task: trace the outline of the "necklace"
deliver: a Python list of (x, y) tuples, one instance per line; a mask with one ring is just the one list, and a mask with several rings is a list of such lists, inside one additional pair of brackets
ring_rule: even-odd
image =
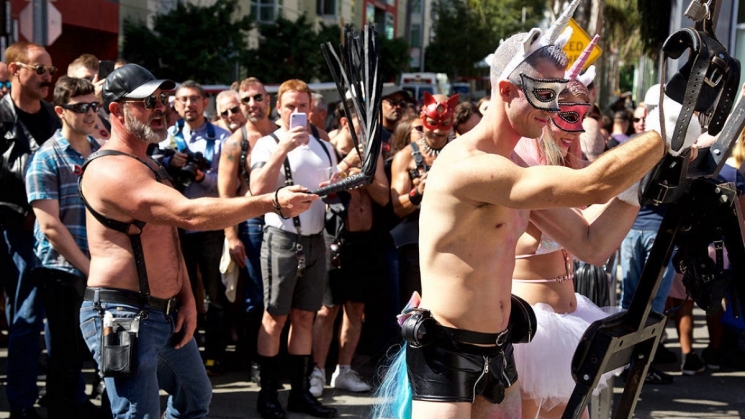
[(449, 143), (449, 138), (448, 141), (443, 146), (439, 148), (434, 148), (427, 142), (426, 137), (421, 139), (420, 143), (425, 153), (426, 154), (431, 157), (437, 157), (442, 149)]

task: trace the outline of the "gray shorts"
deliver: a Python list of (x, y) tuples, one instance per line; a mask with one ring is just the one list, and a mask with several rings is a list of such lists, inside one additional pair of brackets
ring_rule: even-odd
[(264, 231), (264, 238), (261, 249), (261, 265), (264, 288), (264, 296), (266, 311), (272, 315), (279, 316), (288, 315), (291, 308), (307, 311), (315, 312), (320, 309), (324, 293), (326, 273), (325, 248), (322, 234), (310, 236), (299, 236), (299, 242), (303, 247), (306, 267), (303, 275), (298, 278), (297, 274), (298, 260), (296, 254), (297, 235), (273, 227), (267, 226)]

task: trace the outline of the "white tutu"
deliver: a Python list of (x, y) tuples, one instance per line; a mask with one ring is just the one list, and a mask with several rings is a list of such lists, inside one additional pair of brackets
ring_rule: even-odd
[[(514, 355), (521, 389), (527, 397), (543, 408), (549, 410), (558, 405), (567, 403), (576, 385), (571, 374), (571, 361), (581, 337), (592, 322), (604, 318), (619, 310), (613, 307), (601, 309), (583, 295), (575, 294), (577, 301), (577, 308), (574, 312), (566, 314), (556, 314), (550, 305), (541, 303), (534, 305), (538, 328), (534, 338), (529, 344), (514, 344)], [(608, 372), (603, 375), (594, 394), (607, 386), (607, 381), (614, 372)]]

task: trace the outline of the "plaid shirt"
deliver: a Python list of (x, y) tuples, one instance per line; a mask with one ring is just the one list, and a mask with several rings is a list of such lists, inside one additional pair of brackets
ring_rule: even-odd
[[(67, 139), (62, 136), (61, 131), (57, 130), (50, 140), (45, 142), (32, 156), (26, 169), (25, 180), (29, 204), (37, 200), (57, 200), (59, 204), (59, 218), (69, 231), (77, 244), (84, 253), (88, 254), (88, 246), (86, 234), (86, 220), (85, 207), (78, 193), (78, 179), (82, 171), (82, 166), (85, 160), (81, 154), (72, 147)], [(57, 252), (42, 231), (37, 220), (34, 228), (35, 240), (35, 253), (40, 260), (42, 267), (59, 270), (83, 277), (82, 273)], [(92, 137), (88, 136), (92, 151), (96, 151), (100, 146)]]

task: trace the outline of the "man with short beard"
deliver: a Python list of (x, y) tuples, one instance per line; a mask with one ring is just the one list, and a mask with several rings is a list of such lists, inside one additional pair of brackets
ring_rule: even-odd
[(389, 91), (383, 90), (384, 97), (382, 98), (381, 107), (382, 122), (381, 141), (388, 143), (390, 138), (398, 123), (402, 118), (407, 104), (408, 92), (396, 87), (389, 87)]
[(108, 375), (104, 378), (114, 417), (130, 416), (136, 409), (138, 417), (161, 417), (158, 388), (170, 393), (164, 417), (204, 418), (207, 414), (212, 392), (193, 334), (196, 327), (196, 307), (178, 240), (177, 228), (188, 230), (217, 230), (270, 211), (293, 217), (308, 209), (318, 197), (307, 193), (305, 188), (295, 186), (254, 197), (188, 199), (172, 187), (162, 167), (147, 156), (147, 146), (166, 139), (167, 127), (165, 113), (169, 95), (163, 92), (174, 88), (171, 80), (158, 80), (142, 66), (127, 64), (113, 71), (104, 82), (103, 93), (104, 107), (111, 113), (112, 135), (107, 145), (89, 158), (81, 173), (80, 190), (87, 208), (87, 233), (91, 260), (88, 282), (80, 317), (81, 328), (87, 344), (103, 372), (108, 357), (102, 357), (102, 334), (117, 333), (104, 328), (104, 316), (114, 324), (128, 319), (139, 326), (133, 353), (128, 362), (135, 370), (119, 375)]
[[(257, 140), (275, 131), (278, 127), (269, 118), (271, 98), (260, 81), (252, 76), (241, 81), (238, 90), (241, 110), (247, 121), (225, 141), (220, 161), (220, 171), (218, 175), (218, 190), (221, 197), (250, 196), (248, 181), (250, 170), (250, 154)], [(254, 365), (253, 371), (258, 369), (255, 359), (257, 335), (264, 309), (263, 285), (261, 273), (260, 254), (265, 219), (262, 216), (244, 220), (240, 224), (226, 228), (224, 232), (231, 258), (241, 269), (239, 279), (243, 285), (243, 309), (244, 315), (239, 350), (248, 352), (247, 357)], [(253, 381), (258, 381), (258, 377), (252, 376)]]
[(12, 418), (38, 418), (33, 406), (38, 396), (37, 379), (37, 365), (40, 352), (39, 339), (43, 318), (41, 302), (37, 297), (37, 289), (30, 276), (32, 270), (39, 262), (33, 252), (34, 241), (33, 228), (35, 217), (27, 198), (24, 182), (24, 169), (31, 154), (50, 138), (61, 125), (52, 105), (43, 100), (48, 94), (53, 75), (57, 70), (52, 64), (51, 57), (42, 46), (27, 42), (17, 42), (6, 49), (5, 56), (12, 86), (11, 91), (0, 100), (0, 150), (2, 154), (2, 165), (0, 169), (0, 228), (10, 257), (0, 260), (0, 271), (4, 272), (7, 279), (6, 294), (9, 298), (6, 309), (9, 321), (7, 382), (7, 394)]
[(219, 124), (233, 133), (241, 127), (248, 121), (240, 106), (240, 97), (235, 90), (230, 89), (220, 92), (216, 97), (216, 111), (220, 118)]
[[(208, 99), (201, 85), (191, 80), (187, 80), (180, 84), (175, 93), (174, 107), (181, 117), (169, 130), (170, 136), (175, 142), (176, 151), (170, 158), (165, 158), (164, 162), (175, 175), (176, 181), (181, 183), (184, 195), (189, 198), (210, 197), (218, 197), (217, 182), (220, 156), (223, 142), (231, 133), (209, 122), (204, 114)], [(181, 246), (193, 291), (198, 300), (197, 305), (200, 316), (200, 327), (204, 327), (204, 358), (208, 373), (219, 374), (223, 371), (224, 357), (228, 334), (225, 312), (229, 303), (225, 294), (225, 287), (221, 280), (219, 266), (224, 238), (223, 231), (187, 231), (180, 231)], [(161, 143), (170, 145), (170, 139)], [(201, 273), (201, 285), (197, 275)], [(205, 300), (209, 301), (205, 308)]]

